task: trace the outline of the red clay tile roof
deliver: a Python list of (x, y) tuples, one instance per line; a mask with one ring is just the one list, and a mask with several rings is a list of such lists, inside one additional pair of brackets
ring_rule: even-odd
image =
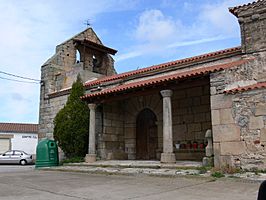
[(109, 76), (93, 81), (89, 82), (84, 85), (87, 87), (97, 85), (101, 83), (112, 81), (120, 79), (139, 74), (147, 72), (165, 68), (177, 65), (180, 65), (193, 63), (205, 60), (207, 59), (234, 53), (241, 52), (241, 47), (233, 47), (235, 48), (231, 48), (218, 51), (205, 54), (188, 58), (173, 61), (145, 68), (137, 70), (127, 72), (111, 76)]
[(229, 11), (236, 16), (238, 16), (239, 12), (242, 11), (243, 11), (250, 8), (261, 7), (263, 3), (264, 5), (266, 2), (265, 0), (259, 0), (257, 1), (256, 1), (249, 3), (234, 7), (229, 8)]
[(38, 133), (38, 124), (32, 124), (16, 123), (0, 123), (0, 132), (4, 132), (7, 133), (5, 132), (22, 133)]
[(109, 54), (115, 55), (117, 52), (117, 50), (113, 49), (103, 45), (101, 45), (92, 41), (85, 39), (82, 40), (78, 39), (74, 39), (74, 41), (81, 44), (89, 47), (99, 51), (102, 51), (106, 53), (111, 53)]
[(222, 70), (236, 66), (239, 66), (249, 61), (247, 60), (240, 60), (238, 61), (231, 62), (229, 63), (216, 65), (188, 71), (186, 72), (178, 72), (174, 74), (162, 76), (161, 77), (153, 78), (136, 82), (123, 84), (113, 88), (109, 88), (102, 91), (90, 94), (84, 95), (84, 96), (80, 98), (84, 100), (94, 97), (104, 96), (113, 93), (117, 93), (142, 87), (145, 87), (153, 85), (158, 85), (167, 82), (175, 80), (186, 79), (184, 78), (194, 77), (200, 75), (209, 74), (209, 73)]
[(266, 88), (266, 82), (260, 82), (262, 83), (257, 83), (255, 84), (242, 87), (240, 87), (229, 90), (224, 91), (224, 93), (228, 93), (235, 94), (233, 93), (243, 92), (256, 89)]

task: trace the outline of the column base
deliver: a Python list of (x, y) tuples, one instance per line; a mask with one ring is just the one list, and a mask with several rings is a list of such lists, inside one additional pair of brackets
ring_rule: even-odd
[(87, 163), (91, 163), (96, 162), (96, 154), (86, 154), (85, 158), (85, 162)]
[(161, 153), (161, 163), (176, 163), (176, 157), (174, 153)]

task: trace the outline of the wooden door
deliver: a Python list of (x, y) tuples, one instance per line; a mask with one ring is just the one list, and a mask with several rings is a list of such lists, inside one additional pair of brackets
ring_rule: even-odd
[(150, 109), (144, 109), (138, 114), (136, 122), (136, 159), (143, 160), (147, 160), (156, 159), (156, 150), (158, 147), (158, 137), (156, 121), (157, 121), (156, 116)]

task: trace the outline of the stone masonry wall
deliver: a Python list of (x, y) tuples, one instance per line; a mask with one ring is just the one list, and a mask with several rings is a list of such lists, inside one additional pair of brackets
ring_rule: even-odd
[[(240, 66), (211, 74), (210, 78), (211, 86), (211, 106), (213, 135), (214, 153), (214, 165), (217, 167), (225, 167), (230, 166), (235, 167), (250, 168), (254, 167), (261, 168), (265, 167), (265, 150), (263, 146), (263, 141), (260, 137), (264, 130), (265, 113), (263, 113), (265, 98), (265, 91), (261, 90), (250, 91), (238, 94), (224, 94), (223, 92), (226, 90), (256, 83), (261, 81), (265, 81), (265, 74), (263, 74), (266, 68), (264, 56), (265, 56), (263, 52), (260, 53), (252, 54), (248, 58), (256, 59)], [(262, 113), (258, 114), (259, 110), (262, 110)]]
[(46, 137), (51, 138), (53, 137), (53, 133), (54, 125), (53, 121), (56, 115), (59, 111), (59, 110), (63, 108), (67, 100), (68, 96), (69, 95), (65, 95), (63, 96), (62, 96), (50, 99), (43, 100), (43, 102), (41, 106), (40, 105), (40, 110), (39, 129), (39, 136), (40, 138), (44, 138)]
[(265, 1), (258, 1), (256, 6), (252, 6), (251, 4), (251, 8), (247, 9), (241, 9), (240, 7), (240, 10), (238, 14), (238, 19), (240, 26), (241, 32), (242, 48), (243, 52), (248, 53), (258, 52), (264, 50), (265, 52), (266, 48), (266, 15), (265, 8), (266, 4)]
[(124, 132), (123, 127), (124, 121), (123, 104), (120, 102), (115, 102), (113, 103), (108, 103), (103, 105), (103, 126), (102, 135), (99, 135), (98, 146), (98, 154), (101, 158), (102, 159), (106, 159), (108, 155), (108, 153), (115, 153), (119, 151), (124, 151), (125, 146), (124, 141)]
[[(105, 135), (104, 144), (106, 147), (107, 141), (116, 143), (118, 144), (113, 146), (113, 150), (117, 150), (120, 143), (119, 148), (123, 148), (122, 144), (125, 144), (123, 149), (128, 155), (128, 159), (136, 159), (136, 122), (137, 116), (143, 109), (148, 108), (155, 113), (157, 120), (158, 140), (157, 159), (160, 159), (160, 154), (162, 151), (163, 140), (162, 127), (162, 116), (163, 112), (162, 108), (162, 98), (160, 95), (159, 90), (151, 95), (138, 96), (130, 98), (116, 104), (110, 105), (104, 105), (104, 125)], [(195, 141), (199, 142), (204, 141), (206, 130), (211, 128), (210, 99), (209, 78), (207, 77), (201, 80), (192, 81), (177, 85), (173, 91), (172, 101), (173, 117), (173, 145), (178, 141), (182, 142)], [(110, 147), (101, 148), (101, 151), (110, 151)], [(117, 111), (120, 109), (123, 110), (123, 113)], [(186, 159), (190, 159), (188, 156)]]
[[(266, 89), (260, 89), (258, 90), (250, 91), (234, 95), (232, 100), (233, 102), (232, 108), (233, 114), (232, 112), (233, 118), (239, 127), (240, 129), (240, 138), (241, 142), (238, 145), (238, 152), (241, 157), (233, 155), (231, 159), (235, 161), (240, 161), (240, 165), (244, 168), (251, 169), (256, 168), (261, 169), (265, 169), (266, 165), (266, 128)], [(221, 148), (221, 154), (230, 155), (229, 153), (230, 147), (228, 148), (227, 146)]]
[[(172, 99), (173, 109), (173, 140), (174, 144), (178, 142), (185, 143), (189, 142), (193, 143), (195, 141), (199, 143), (204, 142), (206, 129), (207, 130), (211, 128), (210, 98), (210, 93), (209, 78), (207, 77), (201, 80), (190, 81), (189, 83), (185, 83), (183, 86), (181, 85), (174, 90)], [(186, 158), (189, 159), (189, 157)]]

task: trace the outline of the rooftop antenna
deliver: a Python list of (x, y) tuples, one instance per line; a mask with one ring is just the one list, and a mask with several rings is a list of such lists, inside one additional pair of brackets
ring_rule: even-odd
[(91, 27), (91, 23), (89, 22), (92, 20), (88, 19), (86, 20), (85, 20), (84, 24), (85, 24), (87, 28)]

